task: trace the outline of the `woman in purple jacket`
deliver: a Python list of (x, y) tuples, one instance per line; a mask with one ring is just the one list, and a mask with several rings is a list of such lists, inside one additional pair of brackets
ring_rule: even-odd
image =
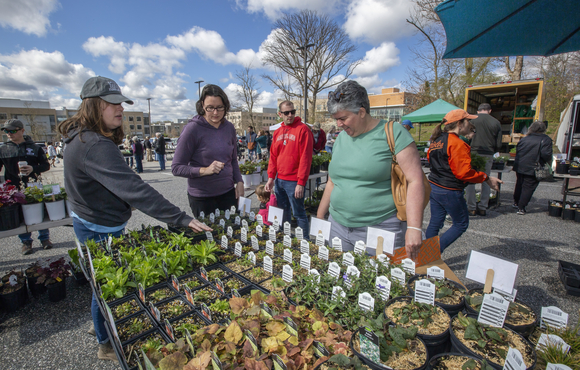
[(196, 104), (197, 115), (192, 118), (182, 132), (178, 142), (171, 168), (173, 175), (188, 178), (188, 195), (190, 206), (194, 215), (198, 216), (202, 211), (206, 214), (213, 212), (216, 208), (222, 210), (228, 209), (233, 205), (237, 205), (237, 199), (244, 194), (244, 187), (237, 159), (237, 141), (236, 132), (233, 124), (225, 119), (230, 108), (230, 104), (227, 96), (221, 88), (215, 85), (207, 85), (203, 88), (200, 98)]

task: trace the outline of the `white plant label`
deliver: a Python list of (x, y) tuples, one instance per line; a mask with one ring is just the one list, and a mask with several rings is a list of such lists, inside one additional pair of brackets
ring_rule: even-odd
[(242, 220), (241, 224), (242, 228), (246, 229), (246, 231), (249, 227), (248, 226), (248, 222), (246, 220)]
[(212, 213), (210, 213), (209, 218), (211, 224), (212, 222), (212, 225), (215, 221), (215, 215)]
[(216, 207), (214, 214), (215, 212), (215, 217), (220, 217), (221, 214), (219, 209), (217, 208)]
[(316, 237), (316, 245), (320, 246), (324, 246), (325, 239), (321, 231)]
[(438, 280), (443, 280), (445, 277), (445, 271), (435, 266), (434, 266), (427, 269), (427, 277), (430, 278), (434, 278)]
[(284, 235), (283, 242), (284, 247), (289, 248), (291, 248), (291, 239), (289, 235)]
[(264, 226), (263, 217), (262, 215), (257, 215), (256, 218), (257, 216), (257, 221), (260, 226)]
[(378, 256), (377, 255), (377, 260), (381, 263), (386, 267), (389, 267), (390, 259), (387, 255), (383, 254), (382, 254)]
[(292, 259), (293, 256), (291, 250), (286, 248), (284, 250), (284, 260), (289, 263), (291, 263), (293, 262)]
[(236, 208), (235, 206), (231, 206), (230, 210), (230, 214), (235, 214), (236, 212)]
[(415, 262), (412, 260), (408, 258), (402, 260), (402, 264), (403, 270), (404, 270), (410, 274), (413, 275), (415, 274)]
[(258, 225), (256, 228), (256, 233), (258, 237), (263, 237), (263, 230), (262, 226)]
[(291, 236), (291, 226), (289, 222), (284, 222), (283, 226), (284, 228), (284, 234), (289, 236), (290, 234)]
[(492, 292), (493, 293), (497, 294), (503, 297), (509, 301), (511, 302), (515, 302), (515, 300), (517, 293), (517, 289), (514, 288), (512, 292), (510, 293), (505, 292), (498, 289), (494, 288)]
[(342, 241), (340, 238), (336, 237), (332, 239), (332, 248), (334, 249), (342, 252)]
[(329, 249), (323, 246), (321, 247), (319, 247), (318, 256), (319, 259), (321, 260), (328, 261), (329, 257)]
[(268, 240), (266, 243), (266, 253), (272, 256), (274, 255), (274, 244), (270, 241)]
[(272, 227), (270, 227), (269, 230), (269, 240), (272, 242), (276, 242), (276, 232), (274, 228)]
[(306, 240), (301, 240), (300, 245), (300, 249), (301, 253), (311, 254), (310, 253), (310, 243)]
[(284, 281), (289, 282), (289, 283), (293, 281), (293, 269), (289, 266), (291, 265), (284, 265), (283, 268), (283, 272), (282, 276)]
[(238, 242), (236, 242), (235, 245), (235, 255), (239, 257), (241, 257), (242, 253), (242, 245)]
[(357, 278), (360, 277), (360, 272), (356, 266), (348, 266), (346, 273), (348, 277), (348, 278), (345, 282), (345, 283), (349, 289), (352, 287), (352, 280), (351, 276), (356, 276)]
[(243, 243), (247, 243), (247, 230), (246, 228), (242, 228), (241, 231), (241, 238), (240, 238)]
[(427, 304), (434, 305), (435, 293), (435, 284), (431, 283), (428, 279), (423, 279), (421, 280), (415, 281), (415, 290), (414, 299), (418, 302)]
[(299, 241), (303, 240), (303, 229), (299, 227), (296, 227), (295, 230), (295, 236)]
[(249, 213), (249, 217), (250, 221), (254, 222), (255, 221), (255, 217), (256, 217), (255, 213), (253, 211)]
[(199, 215), (200, 218), (205, 218), (205, 214), (202, 210)]
[(313, 269), (309, 270), (309, 275), (315, 275), (317, 276), (317, 280), (319, 284), (320, 282), (320, 274), (316, 269)]
[(230, 210), (226, 210), (224, 214), (225, 219), (229, 220), (230, 218)]
[(508, 351), (507, 357), (506, 357), (503, 369), (506, 370), (526, 370), (526, 366), (524, 362), (523, 358), (521, 354), (517, 349), (510, 347)]
[(114, 319), (111, 311), (107, 303), (105, 301), (105, 306), (108, 318), (109, 323), (111, 324), (111, 328), (113, 329), (113, 334), (119, 343), (120, 343), (119, 336), (116, 327)]
[(378, 272), (378, 265), (376, 261), (371, 259), (372, 260), (368, 260), (368, 264), (373, 268), (375, 269), (375, 272)]
[(271, 257), (267, 256), (265, 256), (263, 260), (264, 270), (269, 273), (272, 274), (273, 272), (273, 266)]
[(300, 260), (300, 265), (303, 269), (310, 270), (311, 264), (311, 260), (310, 256), (306, 254), (302, 254)]
[(561, 310), (557, 307), (553, 306), (547, 307), (542, 307), (541, 312), (541, 316), (540, 327), (544, 328), (548, 326), (561, 329), (566, 327), (568, 319), (568, 314)]
[(241, 224), (241, 220), (239, 216), (236, 216), (234, 221), (235, 225), (239, 225)]
[(359, 295), (358, 303), (362, 310), (373, 312), (374, 308), (375, 300), (368, 292), (365, 292), (360, 294)]
[(228, 226), (227, 231), (227, 235), (230, 239), (233, 235), (233, 228), (230, 226)]
[(349, 252), (347, 252), (343, 254), (343, 265), (348, 266), (353, 266), (354, 264), (354, 256)]
[(342, 288), (338, 286), (334, 286), (332, 292), (332, 297), (331, 299), (336, 301), (339, 295), (343, 298), (347, 297), (346, 296), (346, 294)]
[(249, 252), (247, 255), (249, 260), (255, 265), (256, 265), (256, 257), (254, 253), (253, 252)]
[(223, 235), (221, 239), (221, 248), (223, 249), (227, 249), (228, 247), (228, 240), (227, 236)]
[(272, 224), (272, 226), (276, 232), (278, 232), (280, 227), (280, 225), (278, 220), (275, 220)]
[(567, 344), (563, 339), (556, 335), (546, 334), (541, 334), (536, 347), (536, 351), (543, 351), (543, 348), (548, 347), (558, 348), (564, 353), (568, 353), (570, 349), (570, 345)]
[(405, 284), (406, 277), (404, 271), (399, 268), (394, 268), (392, 269), (391, 270), (391, 275), (392, 279), (397, 280), (400, 284), (404, 286)]
[(208, 241), (214, 241), (213, 235), (210, 231), (206, 231), (206, 237)]
[(391, 282), (390, 281), (387, 277), (383, 276), (377, 276), (375, 284), (380, 293), (381, 298), (385, 301), (389, 300), (391, 286)]
[(335, 262), (331, 262), (330, 264), (329, 262), (328, 274), (336, 278), (339, 278), (341, 270), (340, 266), (339, 264)]
[(364, 242), (362, 241), (357, 241), (355, 244), (354, 249), (354, 253), (357, 254), (361, 255), (365, 253), (366, 251), (366, 246)]
[(556, 364), (548, 363), (546, 369), (547, 370), (572, 370), (571, 368), (565, 365), (561, 364)]
[(252, 234), (251, 239), (252, 248), (257, 251), (259, 250), (259, 246), (257, 237), (254, 234), (253, 236)]
[(507, 312), (509, 308), (509, 301), (498, 295), (492, 294), (484, 294), (483, 302), (482, 303), (478, 318), (478, 322), (501, 328), (503, 326)]
[(225, 221), (224, 219), (220, 219), (219, 223), (220, 227), (225, 228)]
[(107, 242), (107, 246), (110, 253), (111, 250), (112, 240), (112, 236), (109, 236)]

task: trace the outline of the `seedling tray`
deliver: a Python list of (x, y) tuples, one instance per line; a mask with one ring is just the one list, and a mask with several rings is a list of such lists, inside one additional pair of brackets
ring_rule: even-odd
[[(205, 278), (205, 282), (213, 283), (215, 280), (215, 278), (211, 278), (208, 276), (212, 275), (211, 271), (213, 271), (220, 270), (224, 272), (219, 277), (220, 281), (232, 275), (231, 271), (220, 264), (214, 264), (207, 267), (205, 267), (205, 269), (208, 275), (206, 280)], [(201, 271), (199, 270), (197, 271), (203, 282), (204, 279), (202, 275), (201, 277)]]
[[(160, 321), (160, 325), (166, 319), (172, 319), (189, 313), (194, 312), (194, 306), (189, 303), (185, 298), (179, 296), (171, 299), (165, 300), (160, 302), (154, 305), (157, 307), (161, 314)], [(169, 316), (163, 312), (163, 308), (169, 304), (176, 301), (181, 301), (185, 311), (178, 315), (173, 316)]]
[(568, 288), (576, 288), (576, 289), (580, 288), (580, 265), (579, 265), (564, 261), (558, 261), (558, 270), (560, 278), (563, 284)]
[[(122, 345), (121, 351), (125, 351), (130, 346), (141, 340), (145, 340), (156, 335), (160, 337), (165, 344), (172, 343), (172, 342), (167, 336), (161, 328), (156, 328), (156, 329), (142, 336), (136, 338)], [(126, 361), (118, 354), (119, 363), (124, 370), (137, 370), (138, 366), (129, 367)], [(141, 355), (140, 350), (138, 353), (140, 357)], [(141, 362), (142, 366), (144, 364)]]
[[(188, 322), (197, 325), (201, 328), (211, 324), (202, 314), (197, 311), (193, 311), (195, 312), (190, 312), (179, 316), (170, 320), (169, 321), (174, 330), (174, 334), (176, 339), (177, 340), (184, 337), (181, 332), (176, 329), (180, 324)], [(190, 334), (192, 335), (195, 333), (190, 330)]]
[[(126, 296), (113, 302), (109, 307), (111, 311), (116, 322), (128, 318), (132, 317), (138, 314), (142, 310), (146, 310), (142, 303), (137, 297), (136, 294), (131, 294)], [(131, 313), (131, 314), (120, 316), (115, 317), (115, 312), (117, 308), (128, 302), (135, 302), (136, 307), (134, 305), (136, 311)]]
[[(154, 319), (153, 320), (146, 310), (141, 310), (136, 314), (115, 322), (115, 325), (119, 334), (120, 339), (123, 344), (130, 342), (140, 337), (145, 336), (156, 329), (158, 325)], [(124, 325), (132, 320), (139, 318), (140, 316), (144, 322), (150, 324), (150, 328), (138, 334), (129, 337), (124, 340), (121, 336), (120, 331)]]
[(197, 233), (193, 232), (190, 228), (186, 227), (176, 226), (178, 225), (167, 224), (167, 229), (172, 232), (178, 233), (179, 234), (184, 233), (185, 236), (189, 238), (194, 242), (198, 242), (202, 240), (206, 240), (207, 238), (205, 233)]
[[(141, 303), (148, 307), (150, 301), (156, 304), (160, 302), (174, 297), (178, 295), (176, 291), (173, 289), (172, 285), (166, 282), (160, 283), (145, 289), (145, 302)], [(163, 289), (168, 289), (168, 295), (160, 299), (152, 299), (150, 295), (154, 292)]]

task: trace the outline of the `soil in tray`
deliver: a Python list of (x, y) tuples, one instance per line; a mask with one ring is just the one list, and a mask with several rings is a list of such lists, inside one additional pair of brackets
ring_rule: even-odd
[(124, 354), (129, 368), (137, 367), (139, 363), (143, 363), (142, 355), (140, 350), (142, 349), (145, 354), (150, 349), (156, 348), (155, 349), (159, 350), (168, 343), (163, 339), (159, 333), (152, 333), (152, 335), (145, 337), (123, 347)]
[(248, 260), (240, 259), (228, 264), (227, 263), (227, 268), (238, 274), (253, 267), (253, 264)]
[(223, 263), (226, 263), (235, 259), (238, 258), (235, 254), (226, 252), (225, 254), (219, 256), (219, 261)]
[[(407, 349), (399, 353), (394, 353), (389, 357), (388, 361), (381, 364), (398, 370), (409, 370), (419, 368), (426, 362), (427, 356), (426, 349), (423, 343), (416, 339), (407, 341)], [(353, 337), (353, 348), (360, 353), (360, 342), (358, 332)]]
[(213, 304), (209, 306), (211, 313), (211, 318), (214, 323), (218, 323), (224, 321), (225, 319), (230, 317), (230, 308), (229, 303), (227, 299), (217, 299)]
[(111, 308), (112, 314), (115, 321), (117, 321), (141, 310), (141, 308), (135, 298)]
[(469, 362), (468, 367), (470, 369), (477, 370), (481, 369), (480, 363), (474, 359), (462, 356), (449, 355), (439, 358), (432, 370), (463, 370), (464, 365)]
[(120, 324), (117, 324), (117, 329), (121, 342), (125, 342), (135, 337), (144, 332), (153, 328), (153, 324), (144, 312)]
[(176, 339), (185, 338), (186, 328), (191, 333), (189, 334), (194, 335), (197, 330), (207, 325), (200, 317), (192, 313), (192, 314), (175, 321), (170, 324), (174, 327), (174, 332)]
[(189, 287), (191, 291), (192, 290), (200, 286), (204, 285), (206, 283), (201, 282), (196, 276), (191, 276), (180, 280), (180, 285)]
[[(280, 291), (284, 290), (287, 286), (288, 284), (281, 279), (282, 278), (274, 277), (276, 278), (269, 279), (260, 283), (261, 286), (270, 291)], [(272, 282), (273, 282), (273, 279), (276, 279), (278, 283), (276, 285), (278, 286), (274, 286)]]
[(285, 247), (284, 247), (283, 243), (276, 243), (274, 246), (274, 252), (276, 255), (283, 256), (284, 251)]
[(232, 276), (228, 278), (222, 281), (224, 285), (224, 289), (226, 294), (232, 293), (231, 292), (231, 290), (234, 289), (239, 290), (248, 285), (246, 283), (234, 276)]
[(174, 291), (167, 287), (166, 287), (150, 292), (147, 293), (145, 298), (147, 302), (151, 302), (155, 304), (165, 299), (172, 297), (176, 295)]
[(254, 283), (258, 283), (264, 280), (272, 277), (273, 275), (265, 271), (263, 268), (259, 267), (255, 267), (252, 269), (241, 273), (241, 277), (242, 276), (247, 279)]
[[(437, 306), (433, 306), (425, 304), (416, 303), (416, 306), (412, 306), (409, 300), (404, 300), (395, 302), (386, 307), (386, 316), (396, 324), (403, 327), (417, 326), (418, 330), (418, 333), (428, 335), (439, 335), (444, 333), (449, 327), (449, 323), (450, 319), (448, 314), (444, 310)], [(405, 314), (403, 309), (407, 307), (415, 307), (416, 309), (411, 310), (413, 314)], [(430, 315), (428, 319), (421, 317), (421, 313), (425, 313), (425, 316)], [(415, 313), (416, 313), (416, 316), (411, 316)]]
[(192, 292), (193, 299), (196, 304), (204, 303), (209, 306), (215, 299), (223, 297), (219, 292), (208, 285), (202, 288), (196, 290)]
[(229, 273), (219, 268), (217, 268), (207, 272), (207, 276), (208, 280), (212, 282), (217, 278), (218, 278), (221, 280), (223, 280)]
[(164, 303), (156, 307), (159, 309), (162, 319), (167, 319), (169, 320), (184, 314), (193, 310), (186, 302), (179, 298), (174, 300)]
[[(535, 313), (531, 308), (516, 301), (511, 303), (510, 304), (507, 315), (506, 316), (505, 323), (515, 326), (526, 325), (532, 324), (536, 321), (537, 317)], [(466, 304), (470, 304), (471, 308), (479, 312), (481, 306), (481, 302), (479, 300), (483, 298), (482, 293), (477, 291), (471, 294), (471, 298), (467, 299)], [(474, 297), (479, 304), (475, 305), (473, 301)]]

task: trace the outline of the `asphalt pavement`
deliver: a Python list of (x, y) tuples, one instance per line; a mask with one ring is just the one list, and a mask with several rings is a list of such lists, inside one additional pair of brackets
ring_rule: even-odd
[[(577, 323), (580, 298), (567, 295), (559, 279), (557, 269), (558, 259), (580, 264), (580, 224), (547, 216), (548, 199), (561, 199), (561, 181), (540, 184), (535, 193), (526, 215), (520, 217), (511, 206), (513, 189), (515, 185), (515, 173), (504, 174), (501, 201), (502, 205), (495, 209), (489, 210), (486, 217), (471, 217), (468, 231), (445, 251), (442, 257), (463, 282), (470, 287), (475, 285), (465, 279), (465, 270), (470, 251), (477, 250), (490, 253), (518, 264), (519, 268), (517, 282), (518, 298), (529, 304), (539, 314), (542, 306), (554, 305), (559, 307), (570, 315), (569, 323)], [(71, 277), (67, 283), (67, 299), (57, 303), (49, 302), (46, 295), (38, 299), (30, 297), (26, 306), (14, 313), (0, 313), (0, 369), (75, 369), (119, 369), (118, 365), (97, 359), (97, 343), (95, 338), (86, 333), (92, 324), (90, 309), (91, 292), (88, 285), (78, 286)], [(55, 259), (66, 255), (67, 250), (75, 247), (72, 227), (59, 227), (49, 230), (55, 248), (48, 250), (42, 250), (34, 232), (34, 254), (23, 256), (20, 251), (21, 245), (17, 236), (3, 239), (0, 245), (0, 274), (13, 269), (23, 269), (37, 260)], [(166, 198), (183, 209), (189, 211), (186, 189), (186, 179), (173, 177), (170, 170), (159, 172), (157, 162), (145, 162), (142, 178)], [(139, 211), (135, 211), (128, 224), (128, 229), (135, 229), (145, 225), (165, 225)], [(45, 179), (63, 184), (62, 164), (45, 174)], [(428, 225), (429, 213), (428, 206), (425, 215), (424, 228)], [(253, 195), (253, 208), (259, 205)]]

